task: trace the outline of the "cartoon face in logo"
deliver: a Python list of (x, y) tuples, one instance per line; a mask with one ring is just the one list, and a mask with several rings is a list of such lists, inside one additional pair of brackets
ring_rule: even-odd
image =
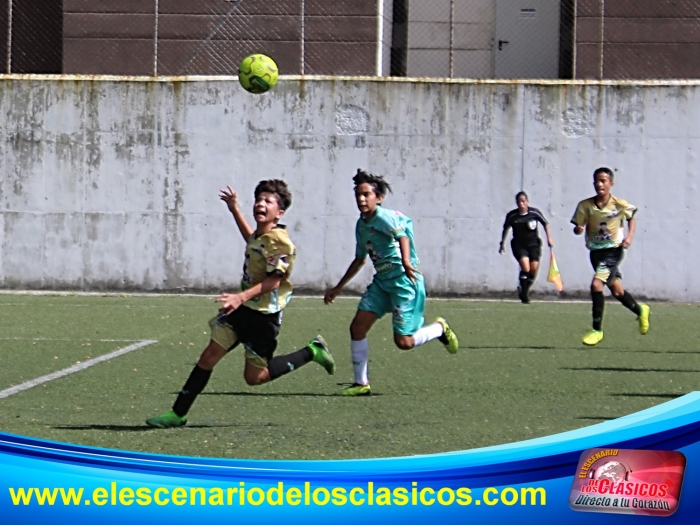
[(608, 231), (607, 223), (602, 221), (599, 225), (597, 238), (601, 240), (607, 240), (611, 238), (611, 234), (609, 230)]
[(248, 272), (250, 260), (250, 254), (246, 252), (245, 256), (243, 270), (243, 277), (242, 279), (244, 283), (248, 284), (252, 284), (253, 276), (250, 274)]

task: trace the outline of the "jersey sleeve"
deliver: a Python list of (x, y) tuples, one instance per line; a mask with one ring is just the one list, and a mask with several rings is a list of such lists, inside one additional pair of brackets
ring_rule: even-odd
[(544, 226), (548, 225), (548, 222), (540, 210), (536, 208), (530, 208), (530, 209), (534, 214), (537, 220)]
[(295, 253), (295, 247), (290, 241), (279, 238), (273, 238), (266, 244), (264, 252), (266, 263), (266, 272), (268, 275), (276, 273), (283, 276), (288, 275), (291, 271), (293, 260)]
[(629, 220), (629, 219), (633, 218), (637, 211), (637, 207), (626, 201), (622, 199), (618, 199), (618, 206), (623, 215), (625, 219)]
[(514, 215), (512, 211), (507, 213), (504, 221), (503, 228), (504, 233), (508, 228), (512, 228), (512, 220), (514, 216)]
[(587, 216), (586, 201), (581, 201), (578, 205), (574, 215), (571, 220), (571, 223), (578, 226), (586, 226), (587, 222)]
[(378, 218), (379, 220), (379, 225), (381, 230), (388, 235), (397, 240), (407, 235), (405, 228), (405, 225), (407, 218), (395, 211), (389, 211)]

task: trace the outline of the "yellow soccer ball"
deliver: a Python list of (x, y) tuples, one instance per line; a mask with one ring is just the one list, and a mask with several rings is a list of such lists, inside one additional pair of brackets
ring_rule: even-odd
[(264, 93), (274, 87), (278, 79), (278, 68), (273, 59), (266, 55), (262, 54), (252, 54), (243, 59), (238, 70), (238, 75), (241, 86), (246, 90), (252, 93), (257, 94)]

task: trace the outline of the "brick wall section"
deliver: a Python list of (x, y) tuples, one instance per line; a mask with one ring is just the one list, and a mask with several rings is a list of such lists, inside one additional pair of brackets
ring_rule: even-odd
[(63, 0), (63, 21), (64, 27), (63, 50), (63, 73), (73, 74), (151, 75), (153, 70), (155, 19), (155, 1), (143, 0)]
[(10, 73), (7, 70), (7, 48), (8, 28), (9, 30), (8, 21), (8, 13), (7, 9), (0, 8), (0, 72), (5, 73)]
[[(161, 75), (184, 75), (235, 74), (240, 60), (254, 51), (271, 55), (277, 62), (282, 74), (297, 74), (302, 72), (302, 0), (248, 0), (237, 2), (222, 0), (158, 0), (158, 57), (157, 72)], [(155, 25), (155, 0), (64, 0), (64, 73), (150, 75), (154, 69)], [(304, 0), (304, 74), (373, 74), (375, 67), (376, 43), (376, 0)]]
[(602, 61), (602, 77), (608, 79), (637, 79), (700, 78), (700, 2), (693, 0), (605, 0), (604, 5), (604, 18), (601, 0), (578, 0), (576, 39), (577, 49), (576, 78), (600, 78)]
[[(48, 74), (61, 73), (62, 55), (62, 9), (61, 0), (15, 0), (13, 4), (12, 17), (11, 68), (13, 73), (29, 73)], [(5, 66), (2, 70), (6, 70), (7, 52), (7, 29), (5, 29), (5, 52), (0, 58)], [(7, 2), (2, 2), (0, 9), (5, 11), (4, 16), (7, 20)]]

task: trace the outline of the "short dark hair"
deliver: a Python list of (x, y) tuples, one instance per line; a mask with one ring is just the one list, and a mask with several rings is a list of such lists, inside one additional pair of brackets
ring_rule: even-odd
[(355, 184), (355, 188), (361, 184), (366, 183), (370, 184), (373, 188), (375, 193), (383, 198), (387, 192), (392, 192), (391, 186), (389, 184), (384, 178), (383, 176), (372, 174), (363, 170), (358, 168), (356, 175), (352, 178)]
[(515, 199), (517, 205), (518, 199), (522, 196), (524, 196), (527, 201), (529, 202), (529, 198), (526, 192), (524, 191), (520, 191), (516, 194)]
[(600, 167), (594, 171), (593, 178), (595, 179), (596, 175), (600, 173), (607, 174), (612, 182), (613, 180), (614, 182), (614, 175), (613, 171), (609, 168), (605, 167)]
[(264, 180), (259, 182), (254, 191), (254, 195), (257, 201), (260, 194), (264, 192), (273, 193), (277, 196), (278, 203), (281, 209), (285, 211), (292, 205), (292, 195), (289, 190), (287, 184), (283, 180), (277, 179), (271, 179), (269, 180)]

